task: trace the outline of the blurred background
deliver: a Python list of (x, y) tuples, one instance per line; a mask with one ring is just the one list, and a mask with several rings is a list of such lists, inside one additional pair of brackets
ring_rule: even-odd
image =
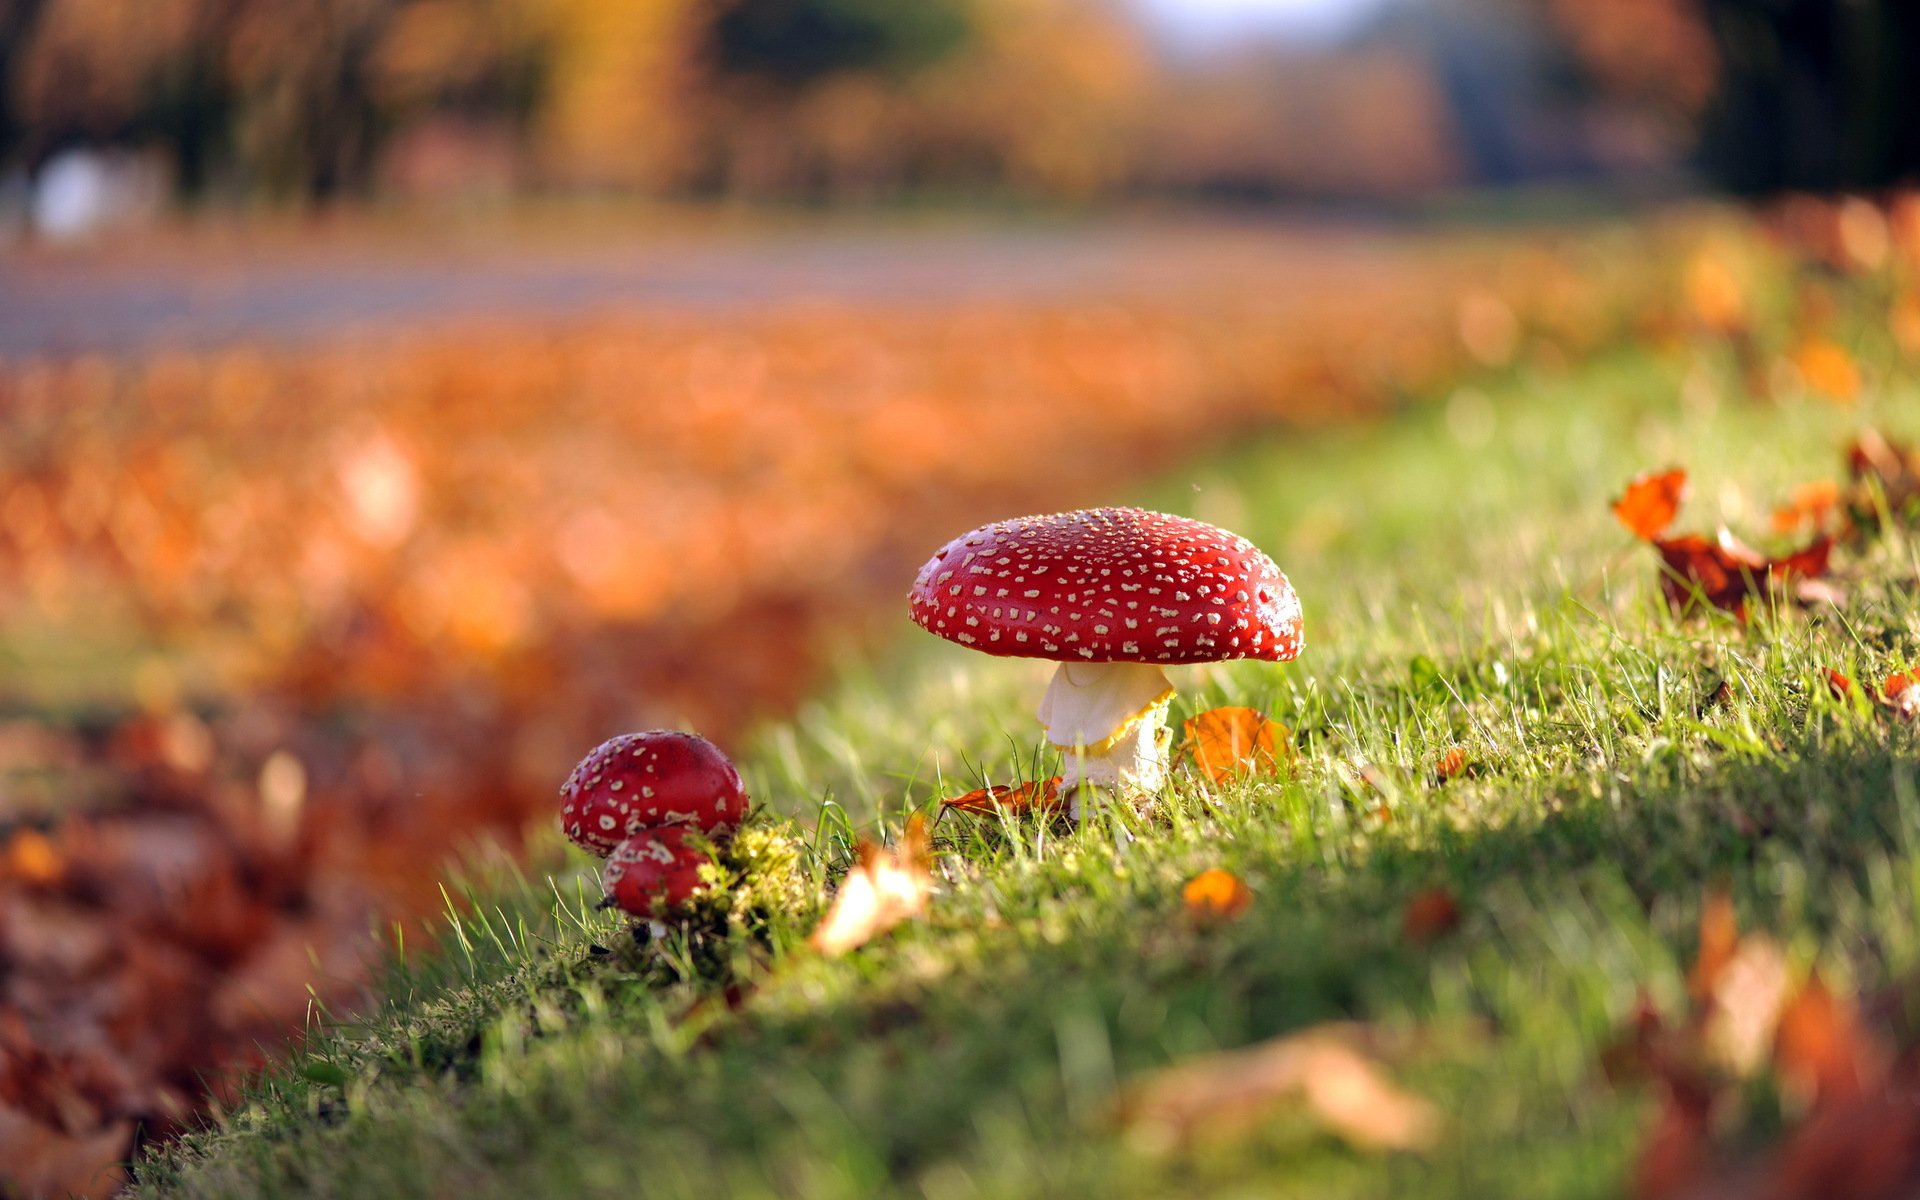
[[(1920, 355), (1920, 155), (1920, 8), (1900, 0), (0, 0), (0, 1163), (41, 1162), (49, 1195), (192, 1123), (326, 1003), (350, 1012), (394, 928), (437, 915), (450, 862), (532, 854), (559, 865), (551, 797), (575, 759), (610, 734), (650, 726), (694, 727), (739, 752), (845, 665), (900, 644), (906, 586), (930, 549), (986, 519), (1128, 499), (1141, 481), (1250, 436), (1372, 420), (1458, 392), (1476, 373), (1526, 371), (1543, 386), (1623, 340), (1732, 361), (1755, 399), (1813, 393), (1842, 404)], [(1856, 275), (1888, 318), (1869, 348), (1838, 342), (1830, 282)], [(1338, 541), (1340, 496), (1297, 536)], [(808, 814), (819, 797), (768, 796), (784, 812)]]
[(1913, 169), (1920, 151), (1913, 56), (1920, 17), (1898, 0), (925, 0), (169, 0), (4, 0), (0, 15), (0, 189), (10, 221), (54, 238), (179, 205), (311, 205), (350, 201), (504, 204), (521, 197), (588, 194), (817, 204), (1097, 203), (1137, 199), (1392, 203), (1454, 190), (1554, 182), (1659, 190), (1705, 185), (1742, 192), (1887, 186)]

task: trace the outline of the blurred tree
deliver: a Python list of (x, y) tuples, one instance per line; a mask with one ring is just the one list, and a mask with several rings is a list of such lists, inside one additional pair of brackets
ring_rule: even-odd
[(558, 183), (634, 187), (659, 193), (682, 187), (694, 171), (698, 113), (704, 93), (694, 59), (699, 37), (702, 0), (516, 0), (523, 6), (543, 69), (533, 122), (534, 154), (542, 178)]
[(1702, 128), (1703, 161), (1721, 182), (1740, 193), (1880, 187), (1920, 175), (1920, 7), (1911, 0), (1697, 0), (1721, 57), (1721, 85)]
[(726, 0), (713, 19), (706, 36), (712, 65), (721, 76), (751, 76), (797, 88), (838, 72), (909, 72), (929, 66), (961, 47), (968, 34), (968, 11), (956, 0)]

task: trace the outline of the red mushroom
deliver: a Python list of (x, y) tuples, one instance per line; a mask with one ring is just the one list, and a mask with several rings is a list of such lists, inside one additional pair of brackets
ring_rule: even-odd
[(603, 874), (603, 890), (608, 901), (629, 915), (656, 921), (685, 905), (700, 888), (699, 866), (710, 861), (710, 857), (686, 841), (686, 829), (671, 826), (643, 831), (618, 843), (609, 856)]
[(1163, 667), (1244, 658), (1284, 661), (1297, 657), (1302, 645), (1301, 606), (1294, 590), (1272, 560), (1244, 538), (1199, 521), (1131, 508), (1104, 508), (999, 521), (961, 536), (936, 553), (922, 568), (910, 594), (912, 618), (926, 630), (985, 654), (1053, 659), (1061, 663), (1037, 711), (1051, 742), (1068, 752), (1062, 789), (1084, 783), (1149, 793), (1164, 780), (1168, 736), (1163, 719), (1174, 690)]
[(686, 824), (710, 835), (721, 835), (737, 826), (746, 814), (747, 796), (734, 765), (716, 746), (697, 735), (676, 731), (656, 730), (620, 735), (601, 744), (578, 764), (562, 787), (561, 827), (571, 841), (604, 858), (622, 841), (648, 828)]

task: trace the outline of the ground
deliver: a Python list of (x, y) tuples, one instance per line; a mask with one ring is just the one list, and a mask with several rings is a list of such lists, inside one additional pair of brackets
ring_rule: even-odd
[[(1073, 830), (1044, 817), (972, 818), (937, 803), (976, 786), (1048, 776), (1031, 712), (1045, 681), (1036, 664), (971, 655), (905, 626), (896, 645), (844, 665), (834, 687), (760, 733), (741, 763), (752, 793), (802, 846), (808, 894), (726, 949), (636, 946), (625, 920), (596, 910), (595, 864), (549, 835), (522, 867), (473, 880), (442, 948), (404, 954), (376, 1007), (325, 1031), (209, 1130), (140, 1164), (142, 1195), (1151, 1196), (1604, 1196), (1632, 1187), (1663, 1095), (1601, 1065), (1640, 1003), (1679, 1015), (1708, 897), (1725, 890), (1743, 928), (1771, 931), (1794, 973), (1814, 967), (1841, 995), (1869, 996), (1920, 966), (1913, 727), (1867, 697), (1920, 650), (1913, 547), (1899, 534), (1870, 541), (1836, 568), (1842, 603), (1678, 615), (1662, 599), (1656, 555), (1615, 522), (1608, 505), (1640, 471), (1683, 463), (1695, 492), (1675, 528), (1709, 530), (1720, 519), (1772, 547), (1805, 535), (1768, 533), (1770, 512), (1799, 484), (1843, 474), (1842, 451), (1864, 423), (1910, 434), (1916, 389), (1886, 333), (1884, 291), (1816, 278), (1802, 290), (1741, 302), (1783, 313), (1758, 352), (1750, 334), (1653, 327), (1579, 357), (1533, 348), (1356, 428), (1268, 435), (1175, 469), (1123, 499), (1226, 524), (1273, 553), (1306, 602), (1307, 650), (1297, 662), (1183, 670), (1173, 721), (1228, 703), (1271, 713), (1294, 751), (1284, 771), (1215, 785), (1186, 772), (1146, 817), (1111, 809)], [(1425, 1150), (1368, 1152), (1332, 1135), (1304, 1106), (1283, 1107), (1249, 1134), (1169, 1141), (1124, 1120), (1129, 1090), (1170, 1064), (1332, 1021), (1361, 1023), (1396, 1085), (1437, 1105), (1440, 1133)], [(895, 837), (910, 812), (935, 814), (935, 892), (928, 913), (839, 960), (807, 953), (803, 939), (859, 832)], [(1838, 405), (1780, 329), (1805, 330), (1809, 294), (1821, 298), (1816, 330), (1867, 365), (1866, 386)], [(1719, 1121), (1716, 1152), (1737, 1161), (1793, 1123), (1793, 1104), (1750, 1101)], [(1232, 871), (1254, 896), (1237, 920), (1195, 921), (1181, 885), (1209, 867)], [(1410, 920), (1409, 904), (1444, 892), (1458, 923)], [(1700, 325), (1729, 325), (1710, 288), (1692, 295)], [(1860, 682), (1836, 695), (1829, 669)]]

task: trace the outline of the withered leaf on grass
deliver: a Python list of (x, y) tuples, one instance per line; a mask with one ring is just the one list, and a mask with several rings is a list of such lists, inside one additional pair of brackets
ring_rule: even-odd
[(1202, 1056), (1165, 1069), (1125, 1090), (1120, 1107), (1120, 1123), (1146, 1148), (1165, 1151), (1186, 1149), (1200, 1142), (1244, 1136), (1258, 1129), (1280, 1106), (1297, 1103), (1322, 1126), (1357, 1148), (1369, 1150), (1419, 1150), (1431, 1145), (1439, 1130), (1439, 1114), (1429, 1102), (1400, 1088), (1387, 1078), (1380, 1064), (1363, 1049), (1365, 1029), (1348, 1025), (1320, 1025), (1238, 1050)]
[(1235, 875), (1221, 868), (1211, 868), (1190, 879), (1182, 888), (1182, 902), (1189, 919), (1202, 924), (1234, 920), (1245, 914), (1254, 899), (1251, 889)]
[[(1644, 997), (1625, 1036), (1606, 1060), (1610, 1078), (1650, 1079), (1662, 1087), (1660, 1113), (1642, 1145), (1634, 1174), (1640, 1200), (1774, 1197), (1778, 1200), (1822, 1200), (1837, 1195), (1893, 1200), (1911, 1196), (1920, 1176), (1920, 1127), (1902, 1081), (1890, 1074), (1891, 1057), (1851, 1000), (1831, 990), (1816, 971), (1795, 982), (1780, 945), (1762, 934), (1740, 934), (1729, 898), (1716, 894), (1703, 909), (1698, 953), (1688, 978), (1689, 1007), (1683, 1022), (1669, 1025)], [(1754, 1157), (1737, 1152), (1741, 1137), (1719, 1138), (1739, 1104), (1722, 1103), (1748, 1078), (1768, 1072), (1789, 1100), (1787, 1125), (1774, 1146)]]
[(1443, 784), (1459, 776), (1471, 766), (1465, 747), (1456, 745), (1450, 748), (1438, 757), (1435, 763), (1435, 775), (1436, 781)]
[(1613, 511), (1622, 524), (1637, 537), (1649, 541), (1656, 539), (1671, 525), (1688, 493), (1688, 477), (1685, 469), (1675, 468), (1662, 472), (1650, 472), (1640, 475), (1630, 482), (1622, 496), (1613, 503)]
[(858, 847), (859, 862), (846, 876), (827, 913), (808, 941), (813, 948), (831, 957), (844, 954), (925, 911), (932, 891), (930, 840), (924, 816), (914, 815), (899, 841), (887, 849), (863, 840)]
[(1895, 714), (1908, 720), (1920, 717), (1920, 675), (1910, 672), (1900, 672), (1889, 675), (1883, 683), (1881, 691), (1881, 702)]
[(1240, 706), (1226, 706), (1208, 710), (1184, 722), (1182, 748), (1197, 770), (1214, 783), (1224, 783), (1248, 774), (1270, 774), (1277, 771), (1275, 723), (1258, 710)]
[(1061, 777), (1056, 776), (1046, 780), (979, 788), (959, 796), (941, 801), (944, 808), (973, 813), (1005, 813), (1016, 815), (1039, 812), (1053, 812), (1064, 808), (1065, 800), (1060, 791)]
[(1687, 493), (1687, 473), (1680, 468), (1637, 476), (1613, 505), (1614, 514), (1629, 531), (1654, 546), (1662, 559), (1661, 589), (1670, 609), (1682, 615), (1700, 602), (1745, 620), (1750, 600), (1782, 593), (1806, 603), (1836, 600), (1838, 592), (1823, 581), (1829, 572), (1833, 537), (1823, 532), (1802, 548), (1773, 558), (1743, 543), (1723, 526), (1713, 539), (1699, 534), (1665, 535)]
[(1452, 891), (1445, 887), (1436, 885), (1422, 890), (1410, 898), (1403, 910), (1401, 926), (1402, 935), (1410, 944), (1423, 945), (1431, 943), (1458, 926), (1461, 918), (1460, 906)]
[(1723, 528), (1714, 540), (1695, 534), (1653, 539), (1664, 564), (1660, 588), (1674, 613), (1684, 613), (1702, 602), (1745, 621), (1750, 600), (1784, 594), (1803, 602), (1831, 601), (1837, 593), (1821, 581), (1828, 573), (1833, 540), (1829, 535), (1820, 535), (1804, 548), (1773, 559), (1744, 544)]
[(1910, 516), (1915, 505), (1920, 502), (1920, 451), (1909, 444), (1893, 441), (1874, 429), (1866, 428), (1849, 447), (1846, 456), (1848, 473), (1855, 483), (1849, 502), (1854, 520), (1870, 528), (1880, 524), (1880, 504), (1895, 517)]

